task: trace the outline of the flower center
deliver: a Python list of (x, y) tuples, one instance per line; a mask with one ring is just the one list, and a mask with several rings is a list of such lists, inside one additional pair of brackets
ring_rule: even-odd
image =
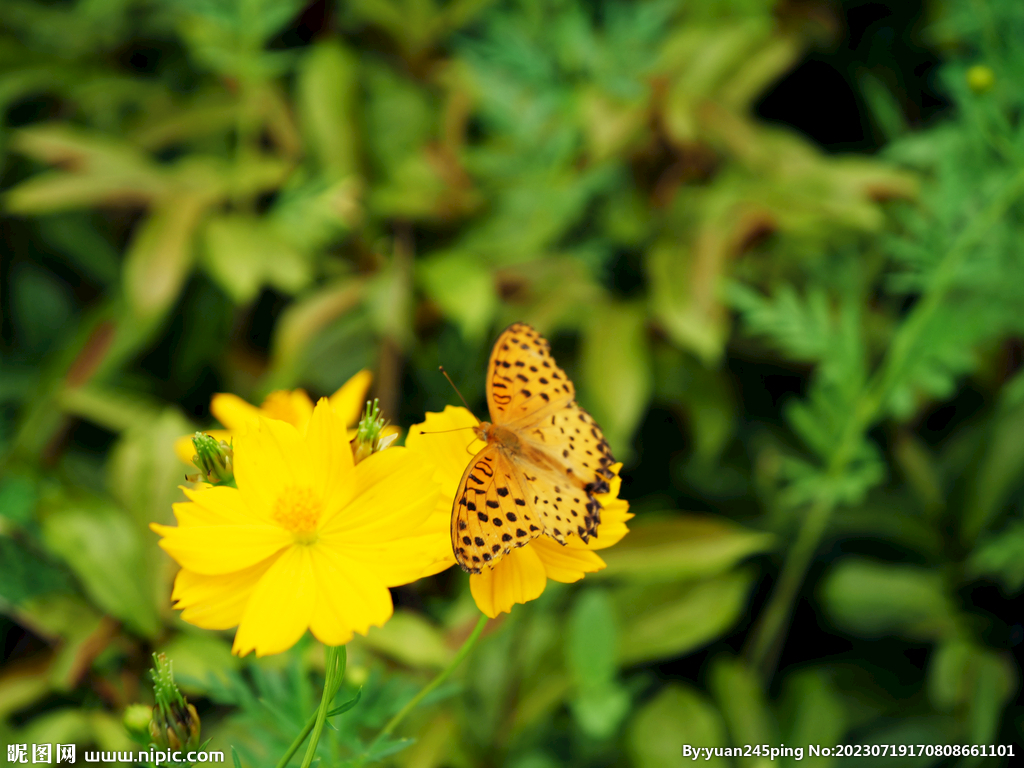
[(293, 534), (296, 543), (311, 544), (318, 540), (317, 526), (323, 511), (322, 500), (308, 487), (288, 486), (278, 497), (271, 516), (273, 520)]

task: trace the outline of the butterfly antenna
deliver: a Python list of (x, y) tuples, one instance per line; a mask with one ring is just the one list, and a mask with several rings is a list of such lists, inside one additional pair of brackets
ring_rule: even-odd
[(456, 386), (449, 375), (445, 370), (443, 366), (439, 366), (440, 371), (448, 381), (453, 388), (456, 392), (468, 411), (472, 412), (472, 410), (461, 393)]

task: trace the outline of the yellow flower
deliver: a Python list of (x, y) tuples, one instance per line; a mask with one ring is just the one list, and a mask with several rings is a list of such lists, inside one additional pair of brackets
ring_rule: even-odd
[(172, 597), (184, 620), (203, 628), (224, 630), (238, 625), (233, 651), (242, 656), (254, 649), (258, 656), (281, 652), (292, 646), (308, 628), (316, 638), (328, 645), (345, 644), (356, 631), (364, 635), (371, 626), (382, 626), (393, 613), (388, 587), (405, 584), (451, 565), (438, 551), (438, 539), (444, 539), (431, 521), (437, 510), (438, 486), (432, 479), (433, 469), (404, 447), (388, 448), (354, 465), (345, 422), (324, 398), (316, 406), (304, 431), (284, 421), (260, 417), (248, 430), (235, 438), (234, 465), (237, 488), (223, 486), (184, 490), (190, 501), (173, 505), (178, 527), (150, 525), (163, 538), (159, 544), (183, 567), (177, 576)]
[[(217, 393), (212, 397), (210, 406), (211, 414), (226, 428), (206, 431), (215, 439), (229, 441), (261, 416), (287, 422), (304, 432), (313, 413), (314, 405), (307, 393), (303, 389), (274, 391), (270, 393), (259, 408), (250, 404), (236, 395), (228, 393)], [(365, 369), (358, 372), (329, 398), (332, 409), (340, 416), (346, 426), (352, 429), (358, 421), (372, 380), (371, 372)], [(192, 434), (178, 439), (174, 446), (175, 453), (185, 464), (191, 464), (195, 451), (192, 441)]]
[[(536, 599), (544, 590), (548, 579), (565, 583), (579, 581), (585, 574), (604, 569), (605, 563), (594, 551), (612, 546), (629, 533), (625, 522), (634, 516), (628, 512), (628, 502), (617, 497), (622, 483), (618, 475), (621, 464), (610, 467), (616, 476), (610, 483), (610, 493), (596, 495), (603, 508), (597, 537), (585, 543), (577, 537), (569, 537), (565, 546), (545, 536), (541, 536), (518, 548), (513, 549), (491, 568), (470, 576), (471, 591), (478, 608), (492, 619), (502, 612), (510, 612), (513, 604)], [(410, 428), (406, 443), (407, 448), (435, 467), (434, 478), (441, 487), (440, 507), (449, 523), (454, 498), (463, 473), (473, 455), (486, 445), (468, 428), (478, 424), (477, 419), (466, 408), (447, 406), (443, 413), (427, 413), (425, 421)], [(454, 562), (448, 531), (449, 558)]]

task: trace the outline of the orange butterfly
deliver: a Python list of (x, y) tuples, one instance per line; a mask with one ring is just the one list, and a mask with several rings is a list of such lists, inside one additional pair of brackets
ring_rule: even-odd
[(464, 570), (479, 574), (484, 566), (491, 567), (514, 547), (520, 547), (544, 533), (564, 545), (567, 537), (577, 535), (585, 542), (596, 535), (602, 506), (594, 495), (608, 492), (614, 460), (598, 425), (574, 400), (574, 385), (552, 359), (548, 342), (528, 324), (515, 323), (498, 337), (490, 356), (486, 393), (492, 423), (482, 422), (473, 431), (488, 445), (474, 456), (463, 475), (453, 503), (451, 530), (454, 555)]

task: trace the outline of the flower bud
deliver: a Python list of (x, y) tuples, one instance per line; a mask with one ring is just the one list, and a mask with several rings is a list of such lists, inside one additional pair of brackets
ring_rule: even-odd
[(381, 415), (379, 400), (375, 399), (371, 402), (367, 401), (364, 413), (358, 424), (355, 438), (352, 444), (355, 463), (358, 463), (372, 454), (386, 449), (398, 436), (397, 431), (387, 429), (387, 422)]
[(233, 482), (233, 447), (225, 441), (218, 441), (210, 435), (198, 431), (192, 439), (196, 453), (193, 457), (192, 462), (200, 471), (201, 479), (212, 484), (227, 484)]
[(171, 662), (162, 654), (154, 654), (155, 668), (150, 672), (154, 682), (154, 694), (156, 705), (149, 728), (153, 743), (162, 748), (174, 751), (190, 749), (195, 749), (200, 744), (200, 721), (194, 706), (188, 703), (177, 687), (174, 682)]

